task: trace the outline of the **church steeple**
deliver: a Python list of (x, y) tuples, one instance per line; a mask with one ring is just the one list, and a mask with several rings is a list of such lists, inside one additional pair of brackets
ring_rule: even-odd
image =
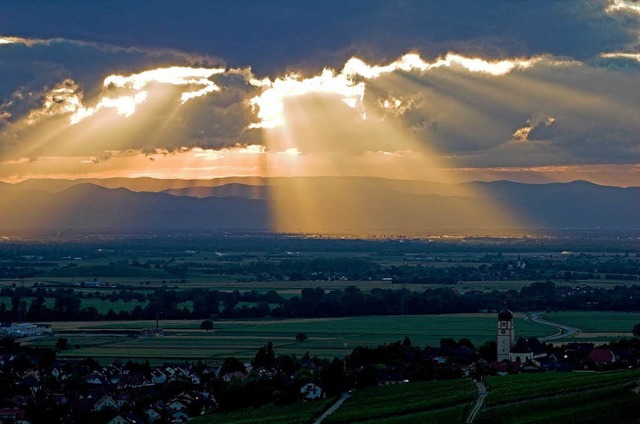
[(513, 314), (507, 307), (505, 302), (502, 310), (498, 314), (497, 343), (497, 360), (500, 362), (505, 360), (509, 360), (509, 354), (515, 342), (515, 333), (513, 323)]

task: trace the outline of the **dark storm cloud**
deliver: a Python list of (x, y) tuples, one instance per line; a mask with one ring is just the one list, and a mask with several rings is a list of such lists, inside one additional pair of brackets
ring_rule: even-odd
[(0, 27), (4, 33), (28, 37), (53, 38), (57, 37), (105, 43), (127, 47), (170, 48), (225, 58), (232, 67), (252, 65), (258, 74), (269, 74), (298, 65), (337, 66), (354, 53), (370, 60), (392, 59), (411, 49), (418, 50), (423, 56), (432, 57), (451, 51), (488, 57), (509, 57), (542, 53), (585, 59), (606, 51), (623, 50), (637, 41), (637, 23), (625, 17), (623, 11), (606, 13), (608, 1), (515, 1), (493, 0), (480, 2), (473, 0), (451, 2), (416, 0), (334, 0), (318, 2), (291, 0), (256, 1), (232, 0), (211, 2), (189, 1), (126, 1), (120, 0), (81, 2), (76, 1), (4, 1), (0, 14)]

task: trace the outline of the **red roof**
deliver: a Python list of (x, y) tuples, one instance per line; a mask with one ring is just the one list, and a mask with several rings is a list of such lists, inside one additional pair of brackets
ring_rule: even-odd
[(598, 348), (591, 351), (588, 355), (588, 360), (592, 362), (601, 363), (607, 363), (605, 364), (611, 363), (615, 361), (615, 356), (613, 352), (609, 349)]

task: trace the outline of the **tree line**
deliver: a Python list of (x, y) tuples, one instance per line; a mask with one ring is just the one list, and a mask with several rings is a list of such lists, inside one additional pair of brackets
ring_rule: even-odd
[(299, 296), (285, 298), (273, 290), (263, 293), (254, 291), (242, 292), (237, 291), (229, 292), (199, 288), (184, 289), (180, 290), (160, 288), (146, 294), (129, 290), (114, 290), (107, 298), (111, 300), (136, 301), (140, 303), (130, 310), (114, 311), (100, 311), (93, 306), (83, 307), (83, 297), (92, 296), (69, 288), (49, 289), (41, 288), (2, 288), (0, 296), (10, 299), (10, 303), (0, 302), (0, 321), (13, 321), (117, 320), (164, 319), (297, 318), (334, 317), (376, 315), (468, 313), (494, 311), (506, 301), (515, 311), (571, 310), (637, 311), (640, 294), (640, 286), (618, 286), (611, 288), (598, 288), (592, 287), (570, 288), (548, 281), (533, 283), (518, 290), (482, 292), (478, 291), (462, 292), (452, 288), (432, 288), (421, 291), (412, 291), (405, 289), (385, 289), (375, 288), (366, 293), (354, 286), (349, 286), (342, 290), (325, 290), (321, 288), (304, 288)]

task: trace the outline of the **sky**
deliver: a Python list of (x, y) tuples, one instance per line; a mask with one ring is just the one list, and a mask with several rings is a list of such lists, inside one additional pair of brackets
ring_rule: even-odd
[(640, 186), (640, 83), (640, 3), (630, 0), (584, 1), (415, 1), (351, 0), (312, 2), (288, 1), (32, 1), (6, 0), (0, 8), (0, 181), (15, 182), (30, 178), (105, 178), (109, 177), (210, 178), (233, 176), (373, 176), (443, 182), (507, 180), (537, 183), (579, 180), (622, 186)]

